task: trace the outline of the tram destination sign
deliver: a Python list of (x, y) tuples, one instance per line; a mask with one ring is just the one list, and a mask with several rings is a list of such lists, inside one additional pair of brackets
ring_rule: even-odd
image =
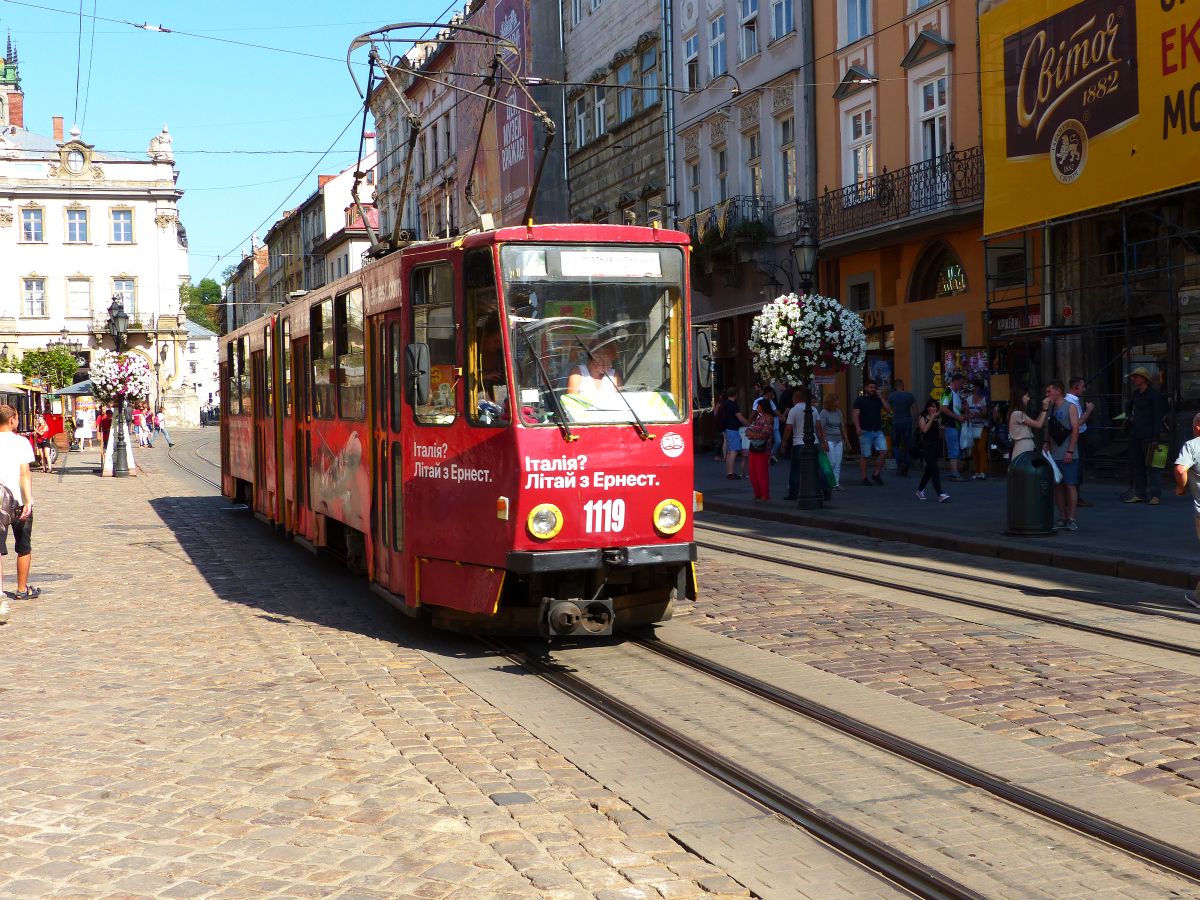
[(979, 22), (985, 170), (984, 232), (992, 236), (1055, 218), (1193, 183), (1200, 146), (1200, 5), (1177, 0), (990, 0)]

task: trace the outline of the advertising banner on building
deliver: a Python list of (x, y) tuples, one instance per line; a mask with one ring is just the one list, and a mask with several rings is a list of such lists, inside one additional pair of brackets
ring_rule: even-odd
[(1050, 219), (1200, 181), (1200, 5), (1177, 0), (983, 0), (980, 4), (981, 81), (985, 167), (984, 233), (997, 234)]

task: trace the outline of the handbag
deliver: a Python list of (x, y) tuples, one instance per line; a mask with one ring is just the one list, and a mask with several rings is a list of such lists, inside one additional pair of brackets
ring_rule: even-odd
[(1071, 434), (1071, 429), (1062, 423), (1055, 414), (1056, 409), (1051, 411), (1047, 421), (1047, 431), (1053, 443), (1057, 445), (1061, 445), (1067, 442)]
[(826, 452), (823, 449), (819, 451), (819, 463), (826, 489), (831, 490), (836, 486), (837, 482), (833, 470), (831, 462)]
[(1148, 446), (1146, 456), (1146, 466), (1157, 469), (1165, 469), (1167, 464), (1168, 456), (1168, 446), (1164, 443), (1159, 443), (1151, 450)]

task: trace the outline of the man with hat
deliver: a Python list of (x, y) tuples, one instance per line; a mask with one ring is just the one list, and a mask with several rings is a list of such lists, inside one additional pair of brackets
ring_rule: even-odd
[(1165, 427), (1166, 403), (1162, 396), (1151, 384), (1151, 373), (1144, 367), (1137, 367), (1128, 376), (1134, 387), (1126, 406), (1126, 426), (1129, 431), (1129, 460), (1132, 479), (1132, 491), (1123, 499), (1128, 503), (1148, 502), (1151, 506), (1161, 503), (1161, 479), (1153, 476), (1149, 470), (1148, 460), (1156, 450)]
[(963, 395), (964, 376), (962, 372), (954, 372), (950, 378), (949, 383), (940, 400), (947, 455), (950, 466), (949, 480), (954, 481), (962, 480), (959, 474), (960, 458), (962, 454), (960, 439), (960, 430), (967, 419), (967, 411), (964, 404)]

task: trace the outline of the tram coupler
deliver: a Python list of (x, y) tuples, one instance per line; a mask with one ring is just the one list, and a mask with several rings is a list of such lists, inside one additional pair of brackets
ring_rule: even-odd
[(612, 635), (615, 616), (612, 600), (604, 598), (587, 601), (580, 598), (572, 599), (562, 599), (547, 597), (542, 600), (539, 612), (539, 631), (543, 637), (568, 636), (598, 637)]

